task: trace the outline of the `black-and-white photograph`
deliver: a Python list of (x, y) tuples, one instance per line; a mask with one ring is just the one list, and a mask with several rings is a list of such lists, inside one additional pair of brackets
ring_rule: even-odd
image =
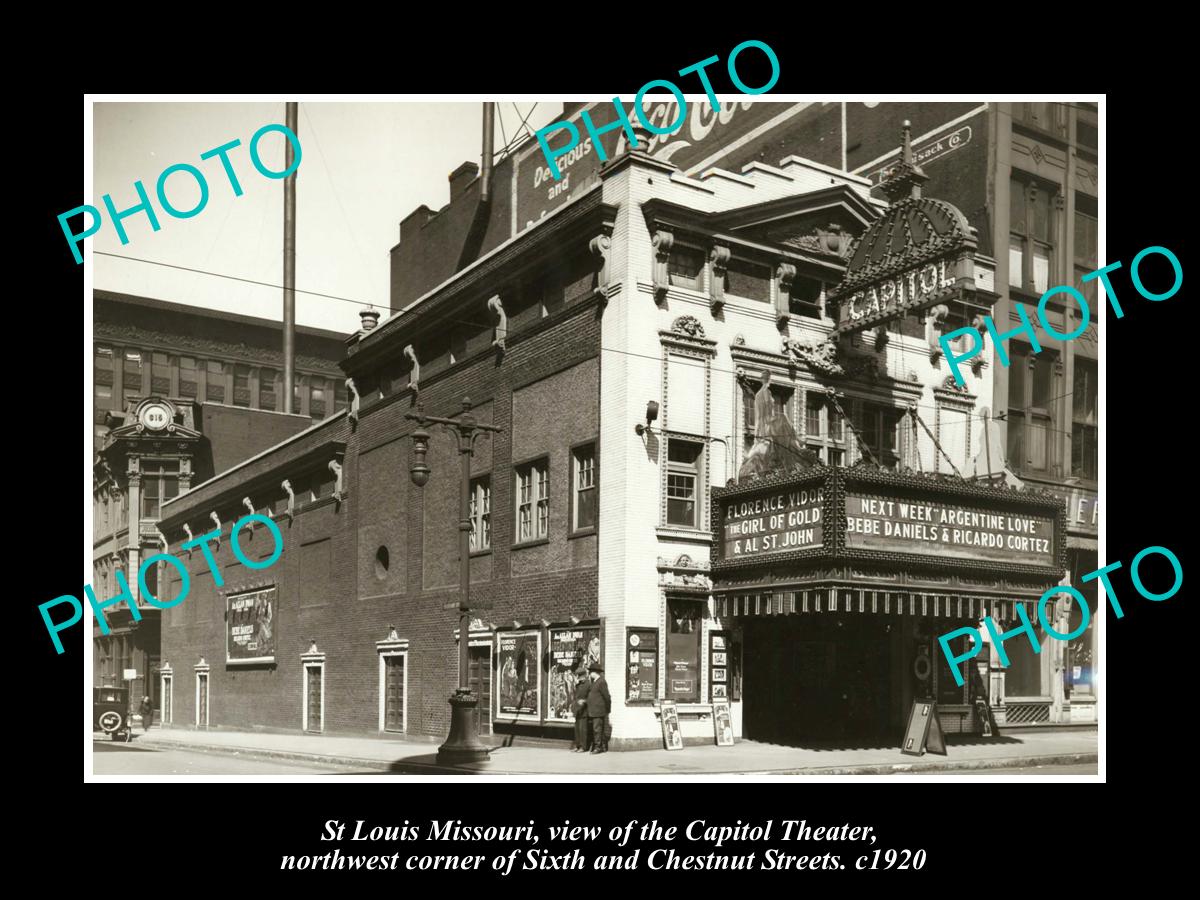
[(239, 100), (96, 99), (88, 203), (61, 220), (66, 254), (87, 260), (93, 605), (71, 629), (67, 607), (43, 609), (50, 641), (87, 642), (93, 776), (507, 776), (511, 778), (926, 775), (1097, 776), (1103, 685), (1098, 542), (1102, 511), (1099, 317), (1103, 100), (799, 99), (773, 94), (690, 94), (657, 90), (627, 101), (298, 98)]

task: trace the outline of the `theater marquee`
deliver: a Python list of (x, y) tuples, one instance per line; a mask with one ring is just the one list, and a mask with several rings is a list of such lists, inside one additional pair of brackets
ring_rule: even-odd
[(991, 511), (981, 508), (882, 494), (869, 495), (847, 492), (845, 499), (846, 519), (845, 544), (846, 548), (1009, 562), (1054, 565), (1054, 519), (1047, 515)]
[(893, 571), (930, 571), (1057, 580), (1063, 575), (1065, 511), (1062, 499), (1043, 492), (1002, 489), (966, 480), (899, 472), (865, 464), (848, 468), (817, 466), (798, 472), (774, 474), (712, 491), (713, 572), (734, 572), (734, 581), (758, 584), (794, 580), (812, 566), (876, 564)]

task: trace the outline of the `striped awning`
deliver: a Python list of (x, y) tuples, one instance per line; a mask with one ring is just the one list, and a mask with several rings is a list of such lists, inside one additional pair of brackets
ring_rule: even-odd
[(859, 588), (830, 587), (805, 590), (780, 590), (721, 594), (714, 598), (714, 613), (721, 617), (771, 616), (776, 615), (843, 613), (922, 616), (976, 621), (983, 616), (991, 616), (994, 621), (1008, 621), (1017, 619), (1016, 605), (1023, 604), (1031, 622), (1037, 611), (1033, 600), (1001, 599), (979, 595), (889, 591)]

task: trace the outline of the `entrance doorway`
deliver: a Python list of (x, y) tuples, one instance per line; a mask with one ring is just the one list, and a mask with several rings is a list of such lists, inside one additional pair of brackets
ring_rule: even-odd
[(491, 645), (471, 645), (469, 649), (469, 686), (478, 698), (475, 716), (478, 735), (490, 735), (492, 731), (491, 708)]
[(205, 672), (197, 672), (196, 677), (196, 727), (207, 727), (209, 723), (209, 675)]
[(405, 732), (406, 656), (405, 652), (394, 652), (381, 654), (383, 693), (381, 729), (386, 732), (401, 733)]
[(169, 674), (163, 674), (161, 677), (161, 701), (160, 724), (165, 725), (171, 724), (173, 720), (172, 716), (173, 712), (173, 676)]
[(869, 616), (781, 616), (744, 621), (744, 735), (749, 739), (796, 746), (834, 741), (872, 742), (889, 736), (892, 699), (892, 627), (886, 619)]
[(323, 729), (323, 691), (324, 669), (323, 663), (305, 663), (305, 699), (304, 732), (320, 733)]

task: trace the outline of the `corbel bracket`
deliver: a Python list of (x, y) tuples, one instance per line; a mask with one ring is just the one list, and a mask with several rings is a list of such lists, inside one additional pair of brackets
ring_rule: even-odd
[(653, 286), (656, 303), (664, 300), (669, 286), (669, 258), (674, 239), (673, 232), (661, 229), (655, 232), (652, 240), (654, 251), (653, 274)]
[(359, 418), (360, 400), (360, 396), (353, 378), (346, 378), (346, 384), (347, 390), (350, 396), (350, 405), (348, 413), (348, 419), (351, 425), (352, 429), (356, 428)]
[(505, 343), (507, 332), (507, 316), (499, 295), (495, 295), (487, 301), (487, 307), (497, 318), (497, 323), (495, 329), (495, 335), (491, 345), (496, 349), (498, 355), (503, 355), (506, 349)]
[(710, 249), (709, 257), (710, 273), (710, 308), (714, 315), (719, 312), (725, 303), (724, 286), (725, 277), (731, 254), (730, 248), (715, 243)]
[(403, 355), (409, 359), (411, 364), (409, 376), (409, 390), (411, 391), (414, 402), (416, 402), (419, 396), (420, 365), (413, 344), (404, 346)]

